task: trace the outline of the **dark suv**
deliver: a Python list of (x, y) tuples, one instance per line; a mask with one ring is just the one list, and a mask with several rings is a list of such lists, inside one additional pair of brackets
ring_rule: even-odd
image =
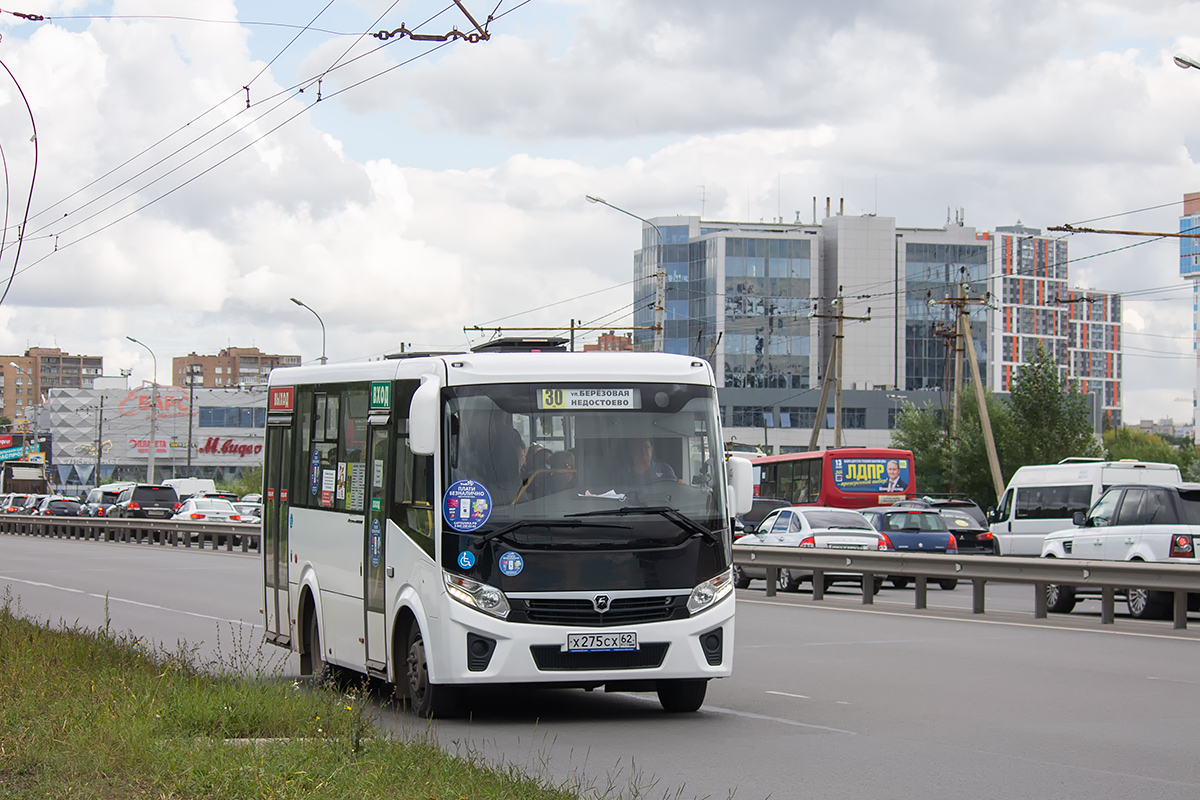
[(181, 507), (175, 488), (169, 486), (142, 484), (137, 484), (123, 490), (110, 510), (106, 512), (107, 516), (118, 518), (147, 518), (168, 519)]

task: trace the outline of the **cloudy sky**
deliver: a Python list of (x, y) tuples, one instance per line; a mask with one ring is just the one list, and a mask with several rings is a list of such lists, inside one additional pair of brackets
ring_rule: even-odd
[[(474, 28), (452, 1), (33, 0), (16, 11), (46, 17), (36, 22), (0, 10), (0, 119), (7, 217), (0, 274), (16, 273), (0, 306), (0, 351), (16, 354), (34, 345), (104, 357), (107, 373), (132, 367), (134, 380), (150, 378), (150, 357), (126, 335), (151, 346), (165, 382), (172, 356), (254, 344), (266, 352), (320, 356), (320, 326), (288, 297), (309, 303), (324, 319), (329, 360), (373, 359), (400, 347), (462, 347), (472, 325), (566, 326), (570, 318), (626, 325), (639, 222), (583, 199), (593, 193), (645, 217), (678, 213), (733, 220), (811, 217), (812, 197), (845, 198), (846, 213), (894, 216), (901, 227), (940, 227), (953, 206), (981, 231), (1019, 221), (1037, 227), (1097, 220), (1096, 228), (1177, 231), (1183, 193), (1200, 189), (1200, 70), (1180, 70), (1171, 61), (1180, 52), (1200, 58), (1200, 2), (1060, 0), (886, 0), (833, 3), (702, 0), (461, 0), (481, 25), (493, 13), (489, 41), (429, 42), (361, 35), (405, 27), (427, 35)], [(1178, 240), (1078, 235), (1069, 240), (1075, 284), (1126, 293), (1125, 411), (1126, 419), (1191, 416), (1191, 290), (1178, 276)]]

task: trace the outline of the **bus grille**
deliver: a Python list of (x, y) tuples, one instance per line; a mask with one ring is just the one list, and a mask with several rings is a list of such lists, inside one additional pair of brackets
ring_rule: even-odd
[(669, 643), (645, 643), (637, 651), (572, 653), (563, 651), (558, 645), (535, 645), (530, 647), (537, 669), (544, 671), (608, 670), (657, 668), (661, 666), (669, 647)]
[(682, 619), (687, 617), (686, 597), (681, 596), (629, 597), (613, 599), (609, 609), (603, 613), (596, 612), (590, 599), (573, 598), (533, 598), (513, 601), (514, 609), (518, 614), (509, 619), (538, 624), (602, 627)]

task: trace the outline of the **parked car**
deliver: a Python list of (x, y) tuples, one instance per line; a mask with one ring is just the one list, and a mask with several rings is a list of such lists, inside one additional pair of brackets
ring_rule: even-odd
[[(810, 506), (792, 506), (776, 510), (767, 515), (754, 532), (745, 535), (738, 540), (739, 544), (787, 547), (809, 547), (848, 550), (893, 550), (889, 537), (878, 532), (862, 514), (852, 510)], [(812, 581), (812, 573), (780, 568), (778, 576), (777, 588), (782, 591), (796, 592), (801, 582)], [(734, 583), (739, 589), (748, 587), (752, 579), (766, 579), (766, 568), (734, 565), (733, 569)], [(823, 585), (827, 590), (835, 583), (849, 583), (862, 586), (862, 573), (837, 573), (825, 572)], [(878, 592), (884, 579), (876, 577), (872, 591)]]
[(896, 507), (925, 508), (936, 510), (941, 515), (956, 538), (959, 554), (969, 554), (992, 555), (996, 554), (996, 542), (990, 530), (985, 512), (973, 501), (955, 498), (936, 498), (926, 497), (907, 500), (896, 503)]
[[(860, 512), (869, 520), (873, 527), (889, 537), (895, 549), (935, 553), (958, 554), (957, 538), (949, 529), (943, 516), (936, 510), (929, 508), (915, 508), (893, 505), (864, 509)], [(889, 576), (892, 585), (902, 590), (913, 580), (907, 576)], [(957, 587), (958, 579), (941, 579), (936, 582), (943, 590), (952, 590)]]
[(36, 515), (53, 516), (80, 516), (81, 504), (77, 498), (55, 495), (45, 496), (32, 513)]
[(123, 489), (108, 515), (117, 518), (155, 518), (168, 519), (179, 509), (180, 503), (175, 490), (168, 486), (144, 484), (137, 484)]
[(184, 501), (179, 507), (171, 519), (188, 521), (231, 522), (239, 522), (243, 519), (237, 509), (228, 501), (223, 499), (210, 497), (193, 497)]
[(240, 501), (232, 504), (241, 516), (241, 521), (250, 524), (260, 524), (263, 510), (263, 506), (261, 502), (248, 502)]
[(752, 502), (752, 509), (744, 515), (740, 515), (735, 518), (733, 534), (735, 540), (749, 532), (753, 532), (765, 517), (774, 510), (790, 507), (791, 503), (785, 500), (769, 498), (755, 497)]
[(102, 517), (106, 516), (118, 499), (122, 490), (130, 484), (118, 484), (116, 485), (107, 485), (94, 488), (89, 491), (83, 502), (81, 510), (81, 516), (96, 517)]
[[(1167, 483), (1143, 485), (1121, 485), (1110, 487), (1088, 511), (1076, 514), (1074, 527), (1045, 536), (1041, 556), (1051, 558), (1182, 563), (1197, 566), (1196, 546), (1200, 546), (1200, 483)], [(1137, 588), (1117, 589), (1117, 595), (1125, 597), (1130, 615), (1137, 618), (1161, 619), (1170, 616), (1173, 598), (1171, 593)], [(1063, 613), (1071, 611), (1081, 597), (1100, 597), (1100, 589), (1051, 584), (1047, 589), (1047, 610)], [(1200, 610), (1200, 594), (1188, 594), (1189, 610)]]

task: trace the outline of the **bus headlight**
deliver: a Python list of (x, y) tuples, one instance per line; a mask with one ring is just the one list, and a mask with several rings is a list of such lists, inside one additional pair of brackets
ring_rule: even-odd
[(444, 582), (451, 597), (466, 605), (502, 619), (507, 617), (511, 609), (506, 597), (498, 588), (462, 576), (444, 572)]
[(733, 586), (731, 568), (694, 588), (687, 602), (687, 610), (693, 615), (710, 607), (718, 602), (731, 593)]

